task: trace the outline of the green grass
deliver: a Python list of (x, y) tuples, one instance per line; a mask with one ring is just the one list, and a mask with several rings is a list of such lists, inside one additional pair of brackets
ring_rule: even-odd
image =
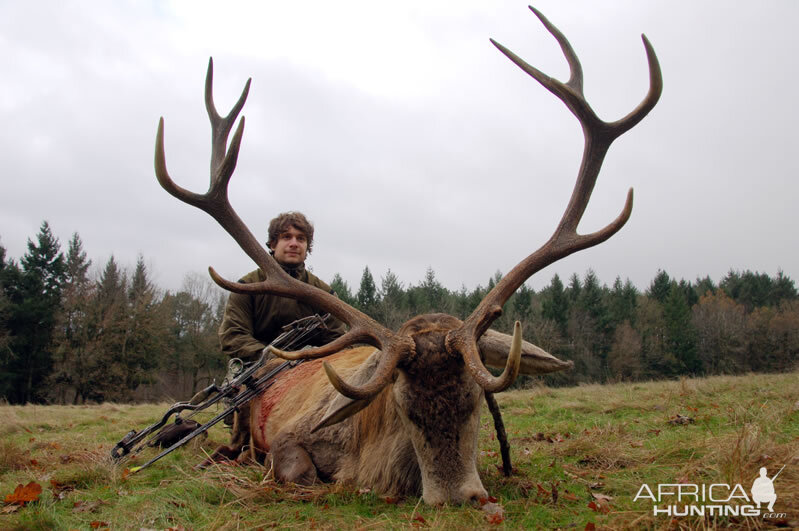
[[(37, 482), (44, 488), (39, 500), (0, 516), (1, 529), (86, 529), (109, 527), (113, 529), (309, 529), (401, 529), (421, 527), (452, 529), (496, 527), (503, 528), (583, 529), (591, 522), (598, 528), (672, 528), (695, 529), (736, 527), (763, 528), (776, 523), (757, 518), (683, 518), (676, 520), (653, 516), (651, 501), (632, 502), (642, 483), (741, 483), (747, 490), (763, 465), (771, 472), (787, 464), (774, 486), (779, 496), (775, 509), (788, 515), (777, 523), (799, 527), (799, 373), (781, 375), (754, 375), (646, 383), (582, 386), (564, 389), (537, 388), (498, 394), (511, 446), (515, 475), (505, 479), (497, 468), (501, 462), (490, 416), (483, 411), (479, 466), (484, 485), (504, 511), (501, 523), (490, 523), (488, 512), (473, 506), (428, 507), (416, 497), (394, 500), (352, 485), (317, 485), (310, 488), (275, 484), (264, 467), (217, 466), (201, 472), (192, 468), (228, 436), (222, 428), (216, 426), (206, 440), (178, 451), (138, 474), (125, 475), (124, 467), (143, 463), (150, 453), (120, 467), (113, 464), (108, 457), (113, 444), (132, 428), (140, 429), (160, 417), (167, 405), (27, 406), (0, 406), (0, 495), (10, 495), (18, 484)], [(598, 512), (588, 506), (598, 496), (607, 496), (609, 512)], [(693, 418), (693, 423), (678, 425), (668, 422), (678, 414)]]

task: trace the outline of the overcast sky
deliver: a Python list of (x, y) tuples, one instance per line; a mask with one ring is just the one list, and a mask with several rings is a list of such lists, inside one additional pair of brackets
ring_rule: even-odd
[[(203, 84), (209, 55), (215, 59), (215, 99), (222, 115), (232, 107), (248, 77), (252, 77), (242, 149), (230, 189), (231, 202), (254, 233), (265, 238), (268, 221), (280, 211), (301, 210), (316, 224), (316, 244), (308, 264), (328, 282), (337, 271), (356, 290), (364, 265), (379, 279), (390, 268), (406, 285), (419, 283), (429, 266), (448, 289), (484, 285), (497, 270), (506, 272), (548, 239), (568, 202), (584, 146), (580, 126), (563, 104), (504, 57), (488, 41), (494, 38), (546, 73), (565, 81), (569, 71), (557, 44), (521, 0), (285, 2), (0, 1), (0, 244), (17, 260), (46, 219), (64, 246), (77, 230), (97, 268), (112, 256), (128, 268), (143, 254), (157, 285), (177, 290), (185, 274), (212, 266), (233, 279), (254, 268), (252, 262), (208, 215), (178, 202), (158, 186), (152, 166), (158, 116), (165, 118), (167, 164), (174, 180), (199, 193), (207, 188), (211, 133), (203, 103)], [(776, 274), (779, 269), (799, 281), (799, 238), (795, 229), (798, 178), (796, 97), (799, 3), (793, 0), (735, 1), (542, 1), (535, 5), (566, 34), (583, 63), (587, 99), (603, 120), (617, 120), (635, 107), (648, 91), (647, 62), (639, 34), (645, 33), (657, 52), (665, 79), (662, 99), (646, 119), (612, 145), (580, 230), (595, 231), (617, 216), (629, 187), (635, 188), (635, 204), (630, 222), (610, 241), (562, 260), (534, 276), (527, 284), (540, 290), (557, 271), (563, 278), (592, 268), (607, 285), (618, 275), (645, 289), (659, 268), (689, 281), (708, 274), (717, 282), (732, 268)]]

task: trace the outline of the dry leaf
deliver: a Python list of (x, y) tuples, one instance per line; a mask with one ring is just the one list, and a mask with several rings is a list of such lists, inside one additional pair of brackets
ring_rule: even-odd
[(610, 511), (610, 507), (605, 505), (599, 504), (593, 501), (588, 504), (588, 507), (596, 512), (600, 512), (601, 513), (606, 514)]
[(93, 521), (89, 524), (93, 529), (97, 529), (101, 527), (105, 528), (110, 527), (110, 524), (106, 522), (98, 521)]
[(578, 496), (572, 493), (567, 490), (566, 489), (562, 495), (563, 498), (570, 501), (576, 501), (579, 499)]
[(24, 505), (30, 502), (37, 501), (42, 491), (41, 485), (33, 481), (24, 486), (19, 484), (13, 493), (6, 496), (4, 502), (10, 504), (15, 504)]
[(489, 502), (482, 505), (481, 508), (488, 523), (496, 525), (502, 523), (504, 520), (504, 510), (502, 506), (493, 502)]
[(51, 489), (53, 496), (56, 500), (61, 500), (66, 497), (67, 493), (74, 490), (74, 485), (61, 483), (56, 480), (50, 479)]
[(2, 514), (8, 514), (13, 513), (19, 510), (22, 506), (22, 505), (15, 504), (11, 504), (4, 507), (1, 509)]
[(596, 527), (594, 523), (592, 522), (588, 522), (585, 527), (584, 530), (585, 531), (595, 531), (596, 529)]
[(639, 441), (632, 441), (631, 443), (630, 441), (630, 446), (634, 448), (639, 448), (643, 447), (643, 443)]

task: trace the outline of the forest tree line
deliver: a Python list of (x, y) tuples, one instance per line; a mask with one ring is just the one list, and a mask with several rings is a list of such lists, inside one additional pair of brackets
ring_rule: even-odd
[[(218, 347), (217, 333), (227, 295), (206, 277), (189, 273), (178, 292), (164, 290), (153, 284), (141, 255), (132, 271), (124, 270), (111, 256), (97, 275), (90, 275), (91, 264), (78, 234), (73, 234), (64, 253), (46, 221), (19, 261), (8, 258), (0, 245), (0, 397), (11, 403), (71, 403), (184, 399), (225, 374), (225, 361)], [(693, 282), (671, 278), (666, 271), (658, 271), (645, 292), (618, 277), (609, 288), (590, 269), (581, 277), (575, 273), (565, 282), (557, 275), (539, 292), (523, 285), (505, 305), (493, 328), (509, 333), (515, 320), (521, 321), (525, 338), (564, 360), (574, 360), (575, 369), (542, 377), (548, 385), (569, 385), (584, 382), (628, 381), (705, 375), (796, 370), (799, 351), (799, 301), (794, 281), (780, 271), (773, 277), (763, 273), (730, 271), (717, 285), (707, 276)], [(390, 270), (377, 281), (366, 266), (356, 291), (336, 273), (330, 283), (339, 297), (394, 330), (412, 316), (440, 311), (465, 319), (502, 276), (498, 271), (484, 286), (453, 291), (444, 287), (429, 268), (420, 284), (407, 286)]]

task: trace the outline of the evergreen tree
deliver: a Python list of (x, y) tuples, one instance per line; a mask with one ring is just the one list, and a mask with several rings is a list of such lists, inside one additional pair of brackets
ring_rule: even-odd
[[(557, 324), (561, 334), (565, 335), (567, 330), (569, 306), (569, 301), (562, 282), (556, 273), (552, 278), (550, 284), (542, 293), (542, 317), (553, 320)], [(576, 282), (579, 284), (579, 277)]]
[(532, 316), (532, 310), (533, 296), (535, 295), (535, 291), (527, 286), (525, 282), (520, 287), (508, 302), (506, 306), (510, 306), (511, 309), (510, 314), (512, 321), (520, 320), (526, 320)]
[(379, 301), (377, 318), (382, 324), (390, 329), (395, 330), (405, 322), (409, 317), (405, 291), (397, 276), (389, 269), (386, 274), (381, 279), (381, 287), (378, 296)]
[(51, 340), (61, 300), (61, 288), (65, 275), (65, 260), (58, 240), (52, 233), (46, 220), (41, 226), (35, 242), (28, 240), (28, 252), (21, 258), (22, 270), (19, 279), (18, 303), (13, 306), (10, 322), (14, 356), (6, 367), (11, 387), (6, 396), (11, 403), (41, 402), (45, 399), (47, 392), (45, 381), (51, 371), (53, 360)]
[(378, 301), (376, 285), (375, 284), (374, 279), (367, 265), (363, 270), (359, 289), (356, 296), (356, 304), (359, 309), (370, 316), (374, 315)]
[(123, 355), (127, 339), (128, 327), (128, 314), (127, 279), (125, 273), (121, 271), (112, 255), (107, 262), (95, 286), (94, 293), (91, 303), (91, 346), (77, 400), (122, 400), (127, 398), (126, 388), (127, 374)]
[(786, 276), (782, 270), (779, 270), (777, 276), (773, 282), (772, 292), (770, 298), (772, 304), (779, 305), (784, 301), (792, 301), (797, 299), (797, 291), (794, 282), (790, 277)]
[(691, 308), (686, 298), (686, 290), (674, 283), (663, 306), (663, 310), (666, 328), (666, 347), (678, 362), (682, 373), (697, 374), (701, 369), (696, 350), (696, 333), (693, 326)]
[(331, 288), (337, 297), (338, 296), (344, 303), (354, 306), (356, 302), (348, 285), (337, 272), (330, 283)]
[(622, 323), (626, 321), (634, 326), (637, 303), (638, 291), (628, 278), (623, 285), (620, 278), (617, 275), (612, 289), (609, 294), (608, 301), (608, 319), (611, 327), (614, 329)]
[(447, 291), (436, 278), (432, 268), (428, 267), (423, 281), (419, 286), (419, 295), (421, 296), (419, 313), (442, 312), (447, 312), (447, 307), (446, 300), (448, 295)]
[(128, 298), (126, 312), (126, 324), (121, 354), (121, 363), (124, 379), (120, 382), (129, 391), (134, 391), (140, 384), (154, 382), (153, 370), (158, 367), (167, 331), (166, 325), (167, 317), (164, 312), (169, 311), (160, 305), (155, 289), (149, 279), (143, 257), (140, 254), (128, 290)]
[(574, 272), (570, 278), (569, 285), (566, 291), (568, 299), (571, 304), (576, 303), (580, 296), (582, 288), (581, 282), (579, 276)]
[(10, 270), (10, 264), (7, 264), (5, 259), (6, 251), (4, 247), (0, 244), (0, 396), (5, 396), (5, 391), (3, 387), (3, 369), (7, 364), (3, 361), (7, 359), (10, 353), (10, 337), (11, 332), (9, 324), (12, 308), (12, 304), (6, 292), (7, 275)]
[(78, 233), (74, 233), (69, 243), (66, 259), (66, 273), (62, 293), (62, 303), (54, 335), (54, 367), (49, 379), (49, 395), (59, 403), (66, 403), (71, 395), (73, 401), (78, 399), (78, 387), (85, 389), (84, 381), (88, 366), (91, 328), (91, 315), (90, 306), (93, 288), (88, 278), (88, 269), (91, 263), (83, 249), (83, 245)]
[(712, 280), (708, 275), (703, 278), (697, 278), (697, 280), (694, 289), (698, 298), (702, 297), (709, 294), (712, 295), (716, 293), (716, 287)]
[(649, 290), (647, 291), (647, 295), (661, 304), (664, 304), (671, 290), (672, 281), (667, 273), (662, 270), (658, 270), (658, 271), (650, 286)]

